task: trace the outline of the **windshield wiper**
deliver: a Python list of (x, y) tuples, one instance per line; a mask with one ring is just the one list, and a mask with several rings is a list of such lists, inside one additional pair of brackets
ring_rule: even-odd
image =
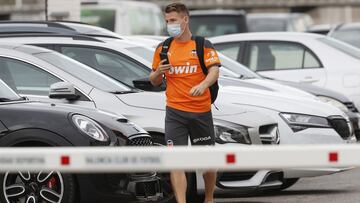
[(0, 98), (0, 102), (7, 102), (12, 100), (8, 98)]
[(137, 93), (140, 91), (136, 90), (128, 90), (124, 91), (114, 91), (109, 93), (118, 94), (124, 94), (133, 93)]
[(11, 99), (3, 97), (0, 97), (0, 102), (6, 102), (15, 101), (28, 100), (24, 97), (23, 97), (15, 99)]

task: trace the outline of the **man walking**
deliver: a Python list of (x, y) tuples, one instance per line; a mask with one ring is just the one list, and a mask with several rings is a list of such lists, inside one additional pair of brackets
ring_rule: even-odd
[[(211, 109), (212, 95), (209, 89), (218, 80), (220, 63), (217, 53), (210, 42), (206, 40), (200, 44), (204, 46), (199, 50), (197, 41), (190, 31), (189, 26), (189, 12), (186, 6), (181, 3), (172, 3), (165, 8), (165, 18), (167, 25), (167, 29), (171, 38), (160, 44), (156, 49), (153, 61), (153, 70), (149, 77), (154, 86), (158, 86), (162, 84), (164, 75), (166, 76), (167, 84), (166, 95), (167, 99), (165, 125), (165, 141), (169, 146), (188, 145), (188, 139), (190, 135), (191, 145), (214, 145), (214, 130)], [(186, 203), (186, 195), (187, 183), (184, 171), (172, 171), (170, 176), (175, 196), (178, 203)], [(216, 179), (216, 172), (212, 171), (208, 171), (203, 174), (205, 185), (205, 203), (212, 203), (214, 190)], [(204, 59), (198, 58), (200, 54)]]

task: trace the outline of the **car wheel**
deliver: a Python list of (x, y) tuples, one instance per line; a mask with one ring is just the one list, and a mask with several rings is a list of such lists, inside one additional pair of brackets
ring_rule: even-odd
[(284, 179), (283, 182), (282, 187), (281, 185), (280, 190), (284, 190), (292, 186), (296, 183), (298, 182), (299, 178), (290, 178), (288, 179)]
[(76, 188), (75, 181), (73, 176), (69, 174), (63, 174), (59, 172), (53, 171), (51, 172), (40, 172), (36, 173), (24, 172), (11, 173), (9, 172), (0, 175), (1, 202), (14, 203), (35, 203), (39, 202), (46, 203), (74, 203), (75, 199), (75, 195)]

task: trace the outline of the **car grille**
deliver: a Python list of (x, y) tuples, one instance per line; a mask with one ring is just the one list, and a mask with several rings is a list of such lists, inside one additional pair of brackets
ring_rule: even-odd
[(339, 116), (333, 116), (328, 118), (329, 122), (336, 132), (344, 139), (348, 139), (351, 135), (352, 133), (351, 124), (344, 119), (343, 117)]
[(267, 145), (275, 144), (279, 144), (280, 142), (280, 138), (278, 128), (279, 127), (275, 124), (270, 124), (272, 125), (268, 125), (260, 126), (259, 131), (260, 141), (261, 139), (262, 144)]
[(347, 103), (344, 103), (349, 110), (355, 113), (359, 112), (357, 111), (359, 110), (355, 107), (354, 103), (350, 102), (345, 102)]
[(138, 137), (131, 138), (130, 137), (127, 145), (130, 146), (152, 146), (152, 140), (150, 136), (136, 136)]

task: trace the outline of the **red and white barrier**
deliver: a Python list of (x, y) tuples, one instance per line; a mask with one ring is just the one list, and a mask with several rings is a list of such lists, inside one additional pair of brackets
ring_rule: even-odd
[(308, 145), (270, 146), (239, 146), (228, 147), (166, 147), (73, 147), (29, 148), (0, 148), (0, 172), (11, 171), (49, 171), (56, 170), (66, 172), (126, 172), (159, 171), (167, 171), (176, 169), (183, 170), (204, 170), (208, 169), (229, 170), (277, 169), (292, 168), (345, 167), (360, 166), (360, 145), (320, 145), (322, 146)]

